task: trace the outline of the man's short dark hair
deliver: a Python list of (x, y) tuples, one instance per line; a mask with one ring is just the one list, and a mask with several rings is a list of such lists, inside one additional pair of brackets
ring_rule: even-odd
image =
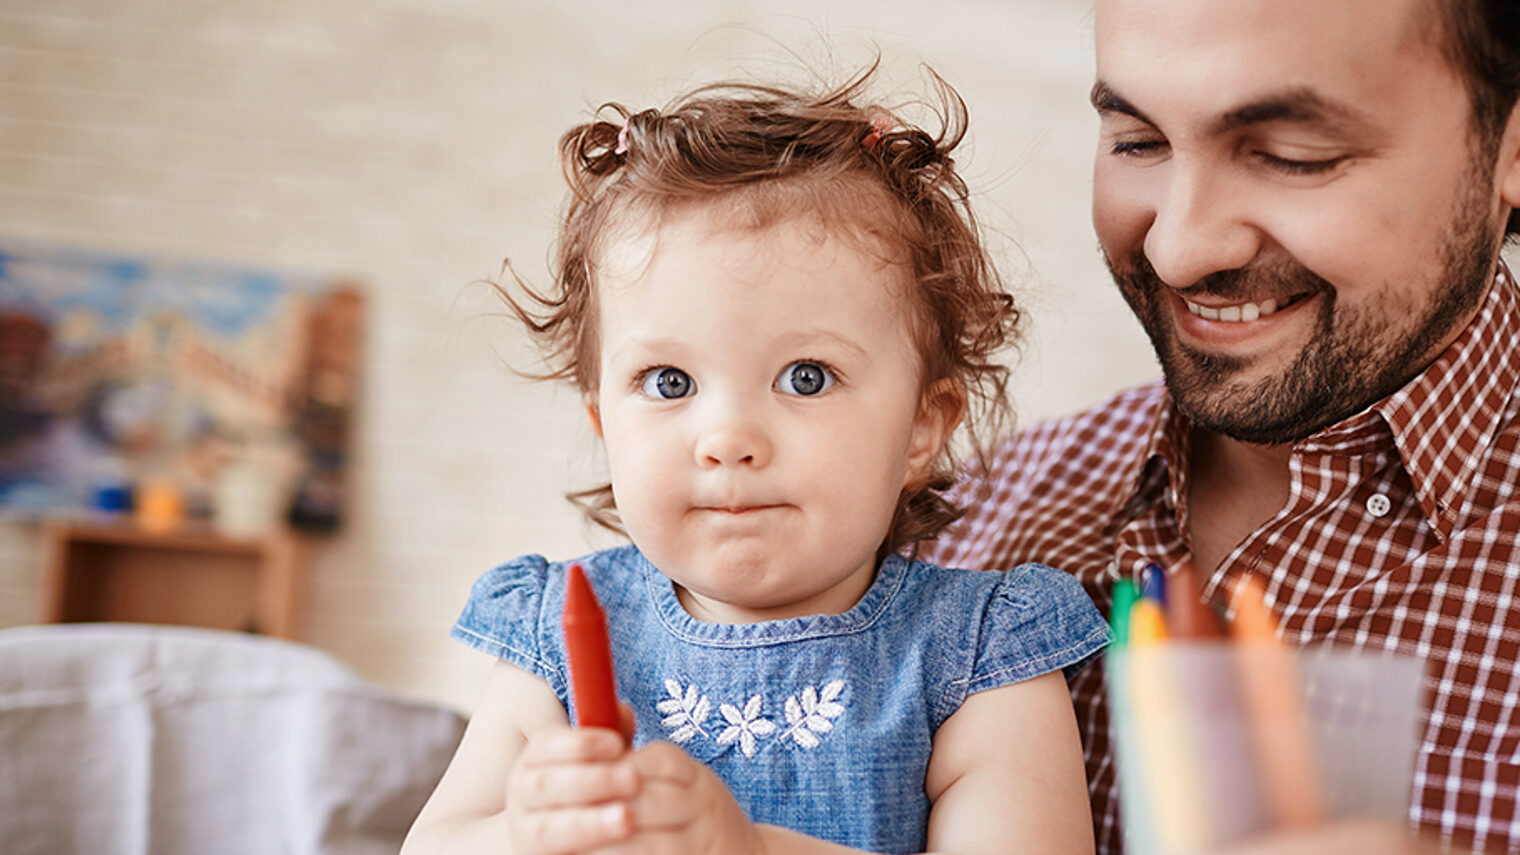
[[(1474, 111), (1474, 124), (1484, 156), (1494, 157), (1520, 93), (1520, 4), (1513, 0), (1439, 0), (1443, 13), (1443, 51), (1466, 81)], [(1520, 208), (1511, 212), (1506, 234), (1520, 234)]]

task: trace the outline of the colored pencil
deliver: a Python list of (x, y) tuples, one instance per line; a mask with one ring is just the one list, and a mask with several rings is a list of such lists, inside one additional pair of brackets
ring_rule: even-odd
[(1178, 638), (1221, 638), (1225, 635), (1223, 626), (1218, 616), (1203, 599), (1201, 583), (1191, 560), (1185, 559), (1172, 570), (1167, 584), (1168, 592), (1166, 603), (1167, 624), (1172, 635)]
[(1129, 641), (1131, 647), (1146, 646), (1166, 640), (1168, 635), (1165, 615), (1160, 605), (1154, 600), (1148, 597), (1142, 597), (1131, 607), (1129, 621)]
[(1141, 573), (1139, 583), (1142, 596), (1156, 601), (1158, 605), (1165, 609), (1167, 604), (1168, 596), (1167, 585), (1168, 581), (1166, 572), (1159, 563), (1151, 562), (1146, 564)]
[(1123, 654), (1128, 661), (1125, 685), (1132, 720), (1128, 732), (1137, 738), (1134, 755), (1140, 766), (1139, 775), (1144, 781), (1144, 801), (1150, 810), (1147, 824), (1155, 833), (1160, 851), (1170, 853), (1201, 853), (1213, 840), (1212, 813), (1202, 786), (1200, 767), (1190, 732), (1191, 723), (1184, 707), (1172, 645), (1146, 638), (1150, 619), (1143, 616), (1148, 610), (1160, 614), (1155, 602), (1142, 599), (1134, 608), (1131, 647)]
[(1115, 584), (1113, 592), (1113, 600), (1110, 612), (1110, 624), (1113, 638), (1112, 647), (1116, 650), (1121, 650), (1129, 643), (1129, 627), (1131, 610), (1138, 596), (1138, 592), (1134, 582), (1128, 578), (1118, 580)]
[(1248, 713), (1258, 769), (1274, 816), (1274, 825), (1287, 828), (1312, 826), (1324, 820), (1323, 802), (1312, 742), (1303, 708), (1300, 684), (1292, 651), (1278, 637), (1276, 619), (1266, 604), (1263, 589), (1255, 578), (1246, 574), (1237, 583), (1232, 604), (1234, 614), (1231, 629), (1235, 641), (1243, 701)]

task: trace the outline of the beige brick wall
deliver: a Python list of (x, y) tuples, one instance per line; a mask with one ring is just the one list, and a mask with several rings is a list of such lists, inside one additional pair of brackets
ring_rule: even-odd
[[(496, 561), (530, 550), (562, 558), (599, 544), (559, 496), (596, 473), (596, 450), (573, 395), (516, 380), (501, 364), (528, 356), (511, 325), (485, 316), (493, 306), (477, 280), (495, 275), (505, 255), (540, 282), (560, 191), (552, 153), (557, 135), (602, 100), (653, 106), (691, 82), (744, 68), (785, 69), (784, 46), (827, 66), (821, 37), (836, 45), (835, 61), (847, 69), (879, 44), (892, 80), (908, 85), (924, 60), (958, 86), (972, 108), (974, 144), (961, 160), (1033, 318), (1018, 394), (1023, 419), (1067, 411), (1154, 373), (1148, 350), (1097, 261), (1087, 199), (1095, 123), (1085, 102), (1092, 64), (1088, 0), (944, 0), (767, 0), (531, 3), (506, 0), (197, 0), (5, 0), (0, 5), (0, 234), (140, 254), (201, 258), (357, 277), (370, 291), (364, 394), (355, 450), (351, 520), (341, 535), (321, 545), (309, 570), (305, 637), (377, 680), (414, 694), (468, 707), (487, 662), (445, 638), (473, 577)], [(36, 620), (40, 553), (33, 527), (0, 525), (0, 626)]]

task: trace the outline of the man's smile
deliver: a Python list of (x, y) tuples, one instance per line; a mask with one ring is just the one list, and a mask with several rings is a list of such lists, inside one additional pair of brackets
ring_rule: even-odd
[(1183, 303), (1191, 314), (1209, 320), (1227, 322), (1250, 322), (1268, 317), (1302, 299), (1307, 294), (1299, 294), (1284, 299), (1270, 298), (1257, 302), (1240, 302), (1224, 305), (1208, 305), (1182, 298)]
[(1174, 327), (1180, 343), (1191, 349), (1244, 358), (1251, 354), (1262, 356), (1287, 346), (1290, 338), (1308, 333), (1303, 320), (1307, 318), (1312, 326), (1314, 308), (1319, 302), (1315, 293), (1303, 293), (1289, 297), (1208, 305), (1184, 298), (1174, 292), (1167, 296)]

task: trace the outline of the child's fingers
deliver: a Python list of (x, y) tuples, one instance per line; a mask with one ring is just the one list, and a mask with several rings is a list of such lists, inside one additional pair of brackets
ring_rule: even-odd
[(574, 728), (564, 726), (545, 728), (535, 733), (529, 738), (518, 759), (519, 763), (531, 765), (549, 765), (561, 763), (580, 763), (609, 762), (619, 759), (626, 751), (626, 746), (618, 732), (602, 728)]
[(764, 847), (755, 828), (717, 775), (669, 743), (653, 743), (633, 753), (628, 761), (640, 776), (640, 792), (629, 804), (633, 833), (623, 841), (594, 851), (596, 855), (686, 855), (695, 852), (712, 852), (738, 855), (763, 851)]
[(677, 785), (688, 786), (694, 781), (702, 767), (681, 749), (667, 742), (653, 742), (630, 755), (630, 762), (641, 778), (647, 781), (661, 780)]
[(696, 762), (678, 748), (668, 743), (652, 743), (633, 754), (630, 760), (640, 779), (640, 790), (630, 803), (635, 825), (641, 832), (648, 831), (674, 830), (686, 827), (698, 818), (706, 803), (695, 790), (701, 769)]
[(568, 807), (581, 807), (616, 801), (625, 801), (637, 793), (640, 781), (634, 768), (624, 759), (627, 755), (620, 735), (612, 730), (553, 727), (536, 732), (529, 739), (508, 777), (506, 795), (508, 808), (517, 814)]
[(628, 839), (633, 831), (632, 817), (626, 805), (618, 803), (585, 808), (577, 808), (528, 813), (515, 818), (512, 824), (513, 851), (548, 853), (580, 853), (615, 845)]
[(685, 833), (665, 831), (640, 831), (636, 836), (597, 848), (585, 855), (690, 855), (694, 850), (690, 839)]
[(630, 799), (640, 791), (640, 780), (635, 770), (625, 762), (523, 765), (513, 771), (508, 784), (508, 802), (526, 811), (589, 805)]
[(694, 797), (689, 787), (672, 785), (667, 781), (649, 781), (628, 804), (634, 827), (642, 833), (646, 831), (673, 831), (687, 827), (697, 820), (705, 803)]

